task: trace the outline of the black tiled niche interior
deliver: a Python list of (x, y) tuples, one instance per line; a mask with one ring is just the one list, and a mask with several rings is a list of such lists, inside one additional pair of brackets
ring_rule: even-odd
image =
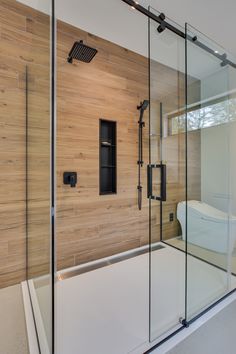
[(100, 135), (99, 139), (100, 147), (100, 195), (113, 194), (117, 192), (117, 168), (116, 145), (117, 140), (116, 135), (116, 123), (117, 122), (103, 119), (100, 119)]

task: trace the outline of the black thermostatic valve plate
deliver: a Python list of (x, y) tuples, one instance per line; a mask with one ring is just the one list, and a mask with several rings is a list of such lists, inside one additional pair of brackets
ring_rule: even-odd
[(77, 172), (64, 172), (63, 177), (63, 182), (65, 185), (69, 185), (73, 188), (74, 187), (76, 187), (77, 181)]

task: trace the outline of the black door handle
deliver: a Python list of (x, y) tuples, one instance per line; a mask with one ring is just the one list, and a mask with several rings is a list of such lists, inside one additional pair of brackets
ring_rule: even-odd
[[(166, 186), (167, 176), (166, 165), (161, 163), (162, 164), (151, 164), (147, 166), (147, 185), (148, 183), (147, 190), (148, 192), (147, 197), (154, 200), (166, 201), (167, 197), (166, 192)], [(152, 173), (154, 168), (159, 168), (161, 173), (161, 185), (160, 196), (154, 196), (153, 193), (153, 175)]]
[(166, 191), (167, 177), (166, 170), (166, 166), (165, 164), (161, 164), (161, 199), (162, 201), (166, 201), (167, 199)]

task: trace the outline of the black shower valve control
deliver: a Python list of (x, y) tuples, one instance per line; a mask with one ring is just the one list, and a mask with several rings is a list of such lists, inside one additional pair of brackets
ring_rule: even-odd
[(71, 185), (69, 186), (73, 188), (76, 187), (77, 181), (77, 172), (64, 172), (63, 177), (63, 183), (66, 185)]

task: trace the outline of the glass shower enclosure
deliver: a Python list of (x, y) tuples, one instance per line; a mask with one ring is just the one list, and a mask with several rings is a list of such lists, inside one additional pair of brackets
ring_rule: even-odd
[[(154, 18), (164, 18), (159, 12), (150, 7), (149, 11), (154, 15), (149, 20), (149, 87), (142, 92), (149, 92), (149, 120), (145, 132), (149, 130), (148, 139), (144, 139), (144, 149), (147, 175), (141, 175), (147, 181), (147, 215), (140, 217), (132, 193), (136, 193), (136, 162), (131, 154), (126, 154), (127, 144), (123, 145), (123, 155), (129, 159), (126, 165), (134, 167), (135, 175), (131, 169), (124, 175), (119, 174), (119, 158), (117, 162), (118, 175), (116, 192), (124, 195), (121, 203), (125, 201), (128, 213), (121, 204), (117, 208), (110, 208), (110, 196), (106, 196), (106, 204), (100, 207), (101, 196), (96, 189), (96, 169), (91, 170), (92, 188), (87, 191), (87, 174), (83, 175), (84, 181), (84, 205), (77, 206), (77, 195), (72, 194), (75, 202), (73, 219), (76, 224), (69, 231), (76, 248), (80, 236), (75, 231), (80, 232), (80, 212), (83, 216), (84, 238), (81, 244), (84, 261), (80, 264), (68, 263), (66, 273), (70, 267), (82, 266), (89, 269), (83, 275), (96, 271), (96, 267), (90, 269), (87, 253), (92, 254), (96, 247), (99, 251), (92, 261), (103, 263), (99, 271), (127, 260), (129, 265), (139, 254), (139, 247), (147, 266), (139, 277), (144, 277), (145, 290), (140, 298), (144, 303), (145, 320), (149, 318), (149, 327), (143, 329), (143, 321), (139, 323), (143, 342), (135, 344), (137, 349), (145, 341), (146, 350), (189, 325), (210, 308), (236, 289), (236, 250), (235, 246), (236, 228), (236, 167), (234, 155), (236, 148), (236, 60), (220, 46), (188, 24), (183, 29), (171, 20), (165, 19), (177, 32), (164, 28)], [(54, 192), (56, 176), (54, 150), (63, 155), (64, 145), (56, 145), (54, 119), (55, 79), (54, 75), (55, 59), (54, 2), (49, 2), (46, 6), (39, 0), (35, 9), (12, 5), (11, 11), (16, 10), (27, 17), (27, 53), (23, 50), (19, 65), (24, 82), (19, 85), (24, 94), (21, 128), (23, 127), (25, 167), (24, 183), (25, 199), (26, 277), (40, 352), (44, 354), (56, 353), (54, 346), (56, 337), (54, 301), (54, 278), (56, 253), (63, 252), (66, 243), (70, 247), (67, 237), (59, 246), (54, 245), (55, 204), (56, 196)], [(109, 84), (124, 85), (120, 91), (120, 102), (128, 103), (128, 109), (118, 109), (117, 133), (127, 117), (129, 129), (122, 128), (122, 132), (133, 132), (137, 126), (136, 117), (128, 121), (136, 110), (136, 92), (127, 97), (125, 78), (116, 81), (115, 73), (119, 70), (128, 51), (112, 43), (113, 54), (107, 53), (109, 46), (104, 39), (87, 35), (88, 39), (92, 39), (104, 57), (92, 71), (99, 87), (104, 67), (114, 74), (112, 80), (108, 72)], [(64, 30), (71, 32), (72, 27), (60, 21), (59, 37), (61, 41), (57, 65), (58, 77), (61, 81), (58, 87), (58, 103), (64, 107), (57, 116), (63, 122), (66, 104), (64, 100), (65, 91), (62, 83), (71, 76), (77, 89), (78, 79), (86, 82), (90, 69), (79, 76), (82, 71), (73, 72), (73, 66), (67, 63), (65, 53), (71, 44), (71, 33), (64, 34)], [(83, 142), (82, 148), (86, 151), (88, 142), (86, 135), (89, 129), (97, 134), (97, 116), (87, 114), (89, 108), (85, 106), (83, 111), (87, 119), (79, 137)], [(133, 223), (140, 238), (131, 243), (120, 227), (124, 221), (133, 218), (135, 212), (138, 216)], [(68, 296), (60, 296), (60, 286), (57, 287), (58, 293), (57, 301), (64, 310), (66, 301), (71, 294), (66, 285), (74, 280), (75, 276), (69, 274), (70, 280), (66, 282), (66, 275), (57, 280)], [(100, 107), (105, 116), (110, 116), (110, 105), (116, 105), (111, 89), (107, 103)], [(122, 256), (113, 251), (112, 230), (120, 239)], [(90, 337), (91, 325), (87, 326), (75, 315), (74, 330), (81, 327)], [(113, 298), (108, 291), (109, 310), (112, 314), (120, 298), (118, 292)], [(105, 252), (101, 242), (103, 234), (95, 239), (89, 220), (95, 224), (95, 230), (104, 230), (104, 246), (109, 246)], [(77, 103), (85, 104), (77, 91), (68, 103), (74, 111)], [(127, 301), (127, 308), (120, 301), (120, 329), (130, 307)], [(93, 302), (97, 285), (104, 298), (104, 289), (94, 281), (88, 291)], [(128, 175), (133, 205), (129, 208), (125, 187)], [(92, 208), (98, 208), (107, 219), (97, 228), (98, 219)], [(91, 159), (98, 153), (98, 144), (91, 138)], [(91, 104), (103, 102), (103, 91), (98, 89), (98, 96)], [(80, 161), (65, 155), (70, 169), (72, 163)], [(60, 139), (66, 134), (65, 125), (60, 124)], [(66, 201), (72, 203), (68, 197), (59, 201), (62, 212)], [(67, 143), (69, 147), (74, 148), (76, 140), (69, 137)], [(136, 267), (130, 265), (132, 279), (136, 280)], [(87, 172), (86, 158), (81, 157), (83, 170)], [(146, 70), (146, 57), (142, 57), (140, 66)], [(149, 225), (149, 240), (143, 235), (147, 228), (142, 225)], [(132, 144), (132, 153), (136, 153), (133, 136), (128, 143)], [(131, 69), (129, 73), (132, 89), (136, 89), (132, 76)], [(74, 311), (75, 302), (72, 312), (63, 317), (70, 321)], [(90, 229), (92, 242), (88, 243), (87, 229)], [(116, 230), (111, 229), (119, 212)], [(90, 306), (87, 296), (82, 307)], [(120, 50), (122, 54), (119, 60), (115, 57)], [(120, 260), (110, 262), (111, 256)], [(114, 62), (106, 63), (110, 56)], [(123, 138), (116, 141), (119, 146), (122, 142)], [(123, 303), (127, 300), (126, 294), (122, 298)], [(69, 340), (74, 336), (69, 330)], [(110, 291), (110, 279), (106, 284)], [(69, 110), (71, 117), (76, 113)], [(60, 223), (66, 223), (66, 216)], [(128, 328), (126, 335), (131, 336)], [(91, 129), (91, 120), (95, 126)]]
[[(185, 318), (185, 254), (167, 246), (168, 240), (179, 236), (179, 223), (176, 216), (177, 203), (185, 200), (186, 186), (185, 156), (186, 152), (185, 139), (185, 131), (170, 135), (168, 115), (175, 111), (184, 110), (185, 104), (185, 74), (184, 39), (167, 30), (159, 34), (157, 30), (158, 25), (155, 21), (149, 20), (149, 29), (150, 105), (150, 163), (148, 167), (150, 184), (149, 190), (150, 216), (150, 333), (150, 340), (163, 339), (170, 333), (182, 327), (179, 318)], [(162, 252), (155, 252), (155, 242), (159, 242), (165, 247)], [(157, 16), (161, 14), (151, 7), (151, 12)], [(164, 268), (164, 274), (160, 271)]]
[[(187, 23), (184, 29), (168, 19), (168, 23), (181, 32), (180, 37), (167, 28), (160, 34), (156, 20), (149, 19), (149, 60), (150, 82), (150, 159), (148, 169), (148, 176), (150, 211), (150, 341), (161, 340), (174, 333), (183, 326), (187, 326), (215, 304), (236, 289), (235, 266), (235, 239), (236, 235), (235, 222), (235, 164), (233, 160), (236, 133), (235, 124), (235, 96), (236, 60), (220, 46)], [(169, 250), (168, 260), (163, 258), (165, 277), (160, 279), (160, 263), (155, 252), (155, 245), (158, 240)], [(159, 18), (160, 13), (151, 8), (149, 10)]]
[[(186, 319), (190, 321), (211, 305), (235, 289), (235, 271), (232, 267), (235, 252), (235, 211), (233, 207), (235, 202), (233, 192), (235, 178), (233, 157), (234, 153), (233, 145), (235, 140), (235, 108), (233, 104), (235, 92), (236, 60), (220, 46), (191, 26), (186, 23), (186, 84), (187, 94), (186, 99), (187, 119), (186, 123), (187, 139), (187, 147), (191, 149), (191, 134), (198, 131), (200, 138), (199, 154), (200, 158), (200, 199), (196, 201), (191, 198), (191, 189), (197, 184), (191, 171), (192, 162), (187, 153), (187, 195), (186, 212), (187, 216), (186, 235), (187, 266)], [(196, 84), (194, 89), (189, 81), (190, 76), (197, 77), (199, 81), (199, 99), (195, 98), (194, 102), (189, 98), (192, 91), (196, 92)], [(196, 264), (196, 259), (200, 259), (204, 264), (204, 270), (200, 271)], [(209, 51), (204, 49), (209, 47)], [(199, 278), (199, 282), (194, 281)]]
[(32, 16), (32, 31), (33, 35), (30, 49), (34, 60), (27, 62), (26, 71), (26, 141), (26, 278), (34, 317), (34, 321), (40, 353), (54, 353), (54, 320), (53, 316), (54, 296), (54, 262), (53, 233), (54, 179), (54, 140), (53, 84), (52, 76), (53, 70), (53, 48), (54, 44), (53, 31), (54, 22), (53, 13), (53, 2), (49, 1), (45, 7), (42, 1), (38, 1), (37, 9), (29, 10), (28, 16)]

